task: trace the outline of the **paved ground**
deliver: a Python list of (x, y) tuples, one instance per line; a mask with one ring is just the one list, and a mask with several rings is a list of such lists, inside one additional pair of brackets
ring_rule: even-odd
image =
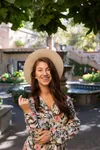
[[(82, 109), (78, 109), (77, 111), (77, 115), (81, 121), (81, 125), (80, 132), (76, 137), (71, 140), (68, 141), (68, 150), (100, 150), (100, 106), (98, 106), (96, 107), (86, 108)], [(27, 136), (27, 133), (25, 127), (24, 118), (22, 110), (15, 104), (13, 104), (12, 99), (12, 97), (3, 92), (0, 92), (0, 95), (4, 98), (4, 102), (5, 104), (9, 104), (13, 105), (12, 120), (12, 125), (5, 133), (0, 136), (0, 150), (21, 150), (24, 142)]]

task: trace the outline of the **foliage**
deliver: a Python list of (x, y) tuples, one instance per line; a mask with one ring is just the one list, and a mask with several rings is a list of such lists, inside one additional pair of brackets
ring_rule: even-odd
[(15, 41), (15, 43), (17, 47), (22, 46), (24, 46), (24, 42), (19, 40)]
[(5, 73), (0, 76), (0, 83), (21, 83), (25, 82), (24, 74), (23, 71), (15, 71), (13, 74)]
[(82, 25), (84, 24), (77, 24), (73, 26), (73, 21), (71, 18), (68, 22), (67, 20), (67, 29), (68, 30), (64, 31), (63, 30), (59, 28), (57, 33), (54, 35), (56, 39), (56, 43), (57, 42), (61, 44), (64, 44), (68, 46), (71, 45), (69, 46), (74, 46), (76, 48), (81, 49), (85, 51), (94, 51), (96, 49), (96, 45), (97, 41), (96, 35), (94, 35), (92, 31), (90, 34), (86, 35), (86, 32), (89, 30)]
[(83, 81), (94, 82), (100, 82), (100, 72), (96, 72), (98, 73), (86, 74), (82, 76)]
[(68, 0), (36, 0), (38, 1), (32, 0), (1, 0), (0, 3), (0, 23), (4, 22), (7, 23), (9, 22), (12, 23), (12, 29), (16, 30), (17, 29), (23, 25), (23, 21), (29, 21), (33, 23), (33, 29), (37, 29), (39, 31), (45, 31), (50, 35), (57, 32), (58, 27), (63, 28), (61, 29), (66, 30), (66, 25), (65, 25), (61, 22), (61, 18), (63, 18), (67, 20), (70, 18), (73, 18), (75, 24), (76, 23), (82, 23), (89, 29), (88, 33), (92, 31), (93, 31), (95, 35), (98, 31), (100, 31), (100, 6), (100, 1), (98, 0), (87, 0), (82, 1), (80, 0), (73, 0), (73, 2)]
[(14, 91), (12, 91), (12, 95), (14, 102), (14, 103), (18, 104), (18, 99), (21, 94), (24, 98), (28, 98), (28, 93), (24, 90), (18, 89), (20, 90)]
[(90, 75), (91, 73), (95, 73), (98, 71), (92, 67), (88, 65), (82, 64), (80, 64), (70, 59), (69, 62), (70, 64), (74, 66), (73, 72), (73, 76), (84, 76), (82, 75), (86, 74), (84, 70), (85, 70), (86, 67), (87, 69), (87, 71)]

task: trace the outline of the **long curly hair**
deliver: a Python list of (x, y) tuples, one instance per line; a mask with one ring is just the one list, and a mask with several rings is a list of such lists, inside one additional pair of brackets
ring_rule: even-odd
[(54, 99), (55, 104), (57, 105), (60, 111), (60, 113), (64, 113), (66, 114), (68, 118), (73, 118), (73, 116), (70, 111), (70, 109), (67, 104), (67, 100), (66, 102), (67, 97), (62, 91), (60, 85), (60, 79), (57, 71), (54, 64), (53, 63), (49, 58), (45, 57), (42, 57), (37, 60), (36, 61), (33, 66), (31, 74), (31, 95), (33, 98), (35, 102), (35, 107), (37, 111), (39, 111), (40, 99), (39, 101), (40, 90), (38, 82), (35, 78), (35, 74), (36, 68), (38, 63), (42, 61), (43, 62), (47, 63), (48, 67), (50, 68), (50, 72), (52, 77), (52, 79), (49, 85), (50, 92), (52, 95)]

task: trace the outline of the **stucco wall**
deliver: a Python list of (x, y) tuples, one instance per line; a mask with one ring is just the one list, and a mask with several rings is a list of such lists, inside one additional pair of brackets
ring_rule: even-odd
[(25, 61), (27, 57), (29, 54), (25, 53), (15, 54), (6, 54), (2, 53), (2, 60), (0, 62), (0, 75), (4, 73), (5, 72), (7, 72), (7, 64), (13, 64), (14, 71), (15, 70), (17, 70), (17, 62), (20, 61)]
[(9, 27), (4, 25), (0, 25), (0, 48), (8, 48), (9, 46), (9, 39), (8, 41), (9, 37)]
[(46, 38), (47, 38), (46, 36), (42, 36), (37, 32), (24, 28), (20, 28), (19, 30), (15, 31), (11, 30), (11, 26), (10, 24), (6, 24), (2, 23), (1, 25), (0, 23), (0, 48), (14, 48), (16, 47), (15, 42), (15, 41), (19, 40), (23, 42), (24, 42), (24, 47), (27, 48), (32, 48), (33, 46), (34, 44), (34, 46), (39, 45), (40, 47), (44, 47), (46, 44)]

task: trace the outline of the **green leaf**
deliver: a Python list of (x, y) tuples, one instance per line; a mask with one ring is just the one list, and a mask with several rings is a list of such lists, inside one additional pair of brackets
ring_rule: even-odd
[(16, 5), (23, 8), (23, 7), (27, 7), (26, 8), (31, 6), (32, 8), (32, 0), (15, 0), (15, 5)]
[(50, 20), (54, 18), (54, 16), (52, 15), (49, 15), (41, 17), (41, 21), (40, 19), (41, 23), (41, 24), (46, 25), (48, 24)]
[(58, 4), (63, 4), (65, 0), (58, 0), (58, 2), (57, 0)]
[(9, 11), (5, 8), (1, 8), (0, 11), (0, 16), (3, 20), (4, 19), (7, 17), (7, 12)]
[(14, 5), (15, 0), (4, 0), (7, 1), (9, 3), (13, 3)]

